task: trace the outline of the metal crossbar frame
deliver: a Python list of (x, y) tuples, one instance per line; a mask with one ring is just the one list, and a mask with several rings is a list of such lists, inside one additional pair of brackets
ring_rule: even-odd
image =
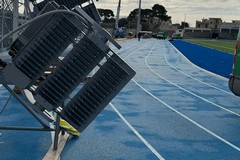
[(59, 115), (57, 114), (55, 125), (55, 128), (52, 128), (42, 120), (42, 118), (38, 116), (38, 115), (32, 108), (29, 104), (28, 104), (6, 84), (3, 84), (3, 85), (10, 93), (12, 95), (16, 98), (29, 113), (43, 126), (41, 127), (35, 127), (27, 126), (29, 127), (23, 126), (0, 126), (0, 130), (14, 130), (31, 131), (48, 131), (52, 132), (53, 131), (55, 132), (53, 149), (56, 150), (58, 149), (58, 140), (59, 142), (58, 134), (59, 134), (61, 130), (60, 125)]

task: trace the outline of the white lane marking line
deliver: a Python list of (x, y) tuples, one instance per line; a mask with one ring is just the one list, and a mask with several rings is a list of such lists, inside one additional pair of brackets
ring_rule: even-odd
[(112, 103), (109, 103), (110, 105), (113, 109), (124, 122), (134, 133), (147, 147), (151, 150), (153, 154), (157, 156), (160, 160), (164, 160), (164, 159), (151, 145), (147, 142), (148, 141), (144, 139), (132, 125), (127, 121), (124, 117), (116, 108)]
[(128, 54), (129, 50), (135, 50), (135, 48), (138, 48), (141, 44), (142, 46), (143, 41), (142, 43), (137, 42), (139, 43), (134, 43), (134, 44), (128, 47), (122, 48), (118, 51), (117, 49), (117, 54), (119, 54), (119, 55), (127, 52)]
[(193, 63), (184, 55), (172, 44), (169, 42), (172, 47), (183, 57), (186, 61), (194, 67), (205, 72), (215, 76), (216, 77), (220, 78), (224, 80), (228, 81), (228, 78), (221, 76), (209, 71), (202, 68), (198, 66)]
[[(133, 79), (131, 80), (147, 93), (155, 99), (163, 104), (173, 111), (175, 112), (184, 118), (198, 127), (202, 129), (208, 133), (215, 137), (226, 144), (239, 151), (240, 151), (240, 148), (231, 143), (219, 136), (213, 132), (204, 127), (188, 117), (183, 114), (172, 107), (155, 96), (143, 87)], [(192, 63), (179, 51), (173, 46), (180, 54), (181, 55), (191, 64), (197, 68), (199, 68), (199, 69), (207, 72), (208, 73), (212, 73), (210, 72), (205, 70), (199, 67)], [(212, 74), (220, 78), (224, 78), (215, 74)], [(155, 48), (153, 47), (150, 52), (152, 52), (153, 48)], [(156, 45), (156, 41), (155, 44), (154, 46)]]
[(196, 78), (195, 78), (188, 74), (178, 69), (169, 63), (166, 57), (166, 48), (164, 48), (164, 55), (166, 63), (174, 69), (179, 72), (186, 76), (195, 80), (203, 84), (218, 90), (228, 94), (230, 95), (234, 95), (232, 93), (219, 88), (207, 83), (200, 80)]
[(218, 139), (224, 143), (237, 150), (238, 151), (240, 151), (240, 148), (233, 144), (223, 138), (219, 136), (213, 132), (209, 130), (203, 126), (196, 122), (180, 112), (169, 105), (168, 104), (161, 100), (151, 93), (137, 82), (133, 79), (131, 80), (136, 84), (148, 94), (158, 101), (160, 102), (170, 109), (184, 118), (198, 127), (202, 129), (213, 136)]
[(124, 60), (130, 56), (134, 54), (140, 49), (146, 45), (147, 44), (143, 45), (139, 48), (138, 47), (135, 51), (128, 55), (124, 58), (122, 59)]
[(156, 45), (156, 42), (155, 44), (151, 50), (149, 52), (145, 59), (145, 63), (147, 67), (159, 77), (163, 79), (169, 83), (188, 93), (204, 101), (213, 105), (226, 111), (239, 117), (240, 117), (240, 114), (237, 113), (221, 106), (202, 97), (182, 87), (176, 84), (165, 78), (160, 75), (155, 71), (148, 65), (147, 60), (153, 49)]

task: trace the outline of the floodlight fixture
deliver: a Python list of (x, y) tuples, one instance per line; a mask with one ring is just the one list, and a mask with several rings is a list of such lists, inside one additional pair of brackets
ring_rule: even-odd
[[(96, 35), (89, 36), (84, 36), (74, 47), (66, 56), (59, 65), (53, 72), (53, 73), (49, 75), (35, 91), (35, 98), (39, 104), (43, 106), (49, 110), (56, 108), (61, 105), (64, 101), (70, 94), (80, 83), (84, 81), (84, 79), (94, 68), (107, 54), (110, 51), (106, 44), (96, 39)], [(101, 46), (99, 48), (97, 44)]]
[(91, 123), (94, 119), (104, 108), (117, 94), (131, 79), (135, 75), (135, 71), (130, 67), (119, 57), (115, 54), (111, 55), (107, 60), (93, 76), (81, 89), (72, 99), (66, 106), (57, 108), (56, 112), (59, 112), (60, 116), (73, 126), (76, 129), (81, 132)]
[[(89, 16), (81, 7), (77, 6), (71, 11), (64, 7), (60, 6), (54, 2), (49, 2), (40, 13), (41, 18), (30, 24), (14, 42), (11, 46), (9, 54), (13, 57), (12, 62), (6, 65), (0, 73), (0, 82), (10, 91), (8, 84), (13, 84), (20, 88), (25, 94), (30, 105), (22, 103), (36, 118), (35, 111), (51, 122), (51, 116), (47, 111), (54, 111), (77, 130), (82, 132), (132, 78), (137, 73), (128, 65), (115, 53), (111, 49), (108, 45), (109, 41), (119, 49), (120, 45), (112, 39), (111, 35), (99, 26), (96, 21)], [(73, 47), (67, 54), (60, 59), (63, 52), (71, 43)], [(85, 80), (91, 72), (94, 75), (86, 82)], [(52, 65), (55, 65), (48, 75), (45, 74)], [(71, 98), (70, 96), (73, 92), (77, 93)], [(19, 101), (23, 102), (15, 93)], [(97, 72), (92, 72), (97, 68)], [(58, 133), (58, 127), (55, 132)], [(82, 84), (81, 88), (77, 87)]]
[[(74, 40), (86, 27), (84, 23), (79, 21), (78, 19), (72, 16), (61, 14), (57, 14), (55, 15), (51, 15), (41, 19), (36, 23), (30, 24), (30, 26), (26, 28), (19, 38), (16, 40), (10, 48), (10, 54), (13, 58), (12, 63), (8, 64), (3, 70), (4, 77), (9, 80), (16, 85), (21, 88), (26, 88), (34, 84), (44, 73), (49, 67), (61, 54)], [(56, 9), (60, 7), (55, 3), (50, 3), (45, 10), (46, 11)], [(21, 77), (21, 79), (17, 79), (16, 77)]]
[[(75, 6), (79, 6), (94, 20), (98, 23), (102, 22), (99, 14), (94, 3), (93, 4), (93, 0), (55, 0), (56, 3), (60, 5), (62, 5), (70, 9), (74, 8)], [(39, 14), (39, 13), (48, 3), (52, 1), (53, 0), (45, 0), (39, 3), (35, 4), (34, 5), (34, 10), (32, 14), (32, 17), (34, 17)]]

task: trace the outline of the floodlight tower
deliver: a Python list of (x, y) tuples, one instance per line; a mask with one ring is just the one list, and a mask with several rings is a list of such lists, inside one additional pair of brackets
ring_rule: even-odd
[[(12, 21), (13, 17), (13, 5), (12, 0), (2, 0), (0, 4), (1, 6), (0, 20), (1, 26), (1, 37), (7, 33), (12, 30), (13, 24), (12, 25), (13, 19)], [(5, 45), (9, 44), (9, 40), (4, 41), (1, 45), (2, 50), (4, 46)]]
[[(29, 3), (29, 0), (2, 0), (0, 3), (0, 25), (0, 37), (1, 37), (19, 26), (19, 9), (21, 8), (24, 12), (24, 14), (27, 14), (27, 9), (25, 9), (27, 5), (25, 5)], [(12, 39), (16, 39), (17, 35), (16, 33), (15, 35), (2, 43), (1, 46), (2, 51), (5, 45), (7, 46), (11, 44), (12, 40)]]

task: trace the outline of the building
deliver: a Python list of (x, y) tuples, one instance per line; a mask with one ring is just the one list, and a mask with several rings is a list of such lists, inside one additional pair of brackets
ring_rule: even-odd
[(220, 31), (219, 38), (224, 39), (236, 39), (237, 37), (237, 36), (239, 29), (240, 25), (240, 21), (238, 20), (234, 20), (231, 22), (223, 22), (220, 28)]
[(172, 23), (171, 19), (170, 19), (166, 21), (160, 19), (156, 17), (150, 18), (150, 22), (149, 20), (150, 23), (148, 25), (148, 30), (151, 31), (156, 34), (157, 33), (160, 31), (164, 31), (165, 32), (169, 35), (171, 35), (180, 27), (177, 25), (172, 25)]
[(196, 21), (196, 28), (186, 28), (184, 31), (184, 38), (207, 38), (227, 39), (231, 39), (235, 40), (237, 37), (238, 32), (240, 25), (240, 20), (234, 20), (231, 22), (223, 22), (221, 18), (214, 18), (204, 19), (203, 17), (202, 21)]
[(222, 24), (222, 19), (220, 18), (214, 18), (204, 19), (203, 17), (202, 21), (196, 21), (196, 28), (208, 28), (215, 29), (219, 29)]
[(185, 28), (184, 31), (184, 36), (182, 37), (187, 38), (211, 38), (212, 36), (212, 30), (209, 28), (195, 28), (191, 27), (189, 28)]
[(196, 28), (209, 28), (209, 20), (207, 19), (202, 19), (202, 21), (198, 21), (197, 19), (196, 23)]
[(222, 19), (220, 18), (209, 18), (209, 28), (214, 29), (219, 29), (221, 27), (222, 23)]

